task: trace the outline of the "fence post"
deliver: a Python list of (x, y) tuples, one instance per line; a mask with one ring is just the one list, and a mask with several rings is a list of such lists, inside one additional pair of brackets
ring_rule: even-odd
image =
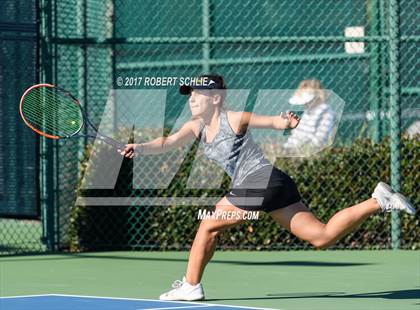
[[(46, 244), (47, 250), (52, 251), (56, 250), (56, 237), (55, 198), (56, 196), (54, 176), (55, 154), (55, 142), (50, 139), (40, 138), (40, 192), (41, 214), (43, 229), (42, 242)], [(41, 10), (40, 27), (40, 82), (49, 82), (53, 81), (52, 47), (51, 43), (52, 25), (52, 13), (53, 5), (52, 0), (42, 0), (39, 9)]]
[[(202, 3), (202, 34), (204, 39), (208, 39), (210, 36), (210, 0), (203, 0)], [(209, 64), (210, 56), (210, 43), (208, 42), (204, 42), (202, 47), (203, 53), (203, 64), (202, 69), (204, 74), (209, 74), (210, 72), (210, 62)]]
[[(390, 73), (389, 78), (390, 100), (390, 127), (391, 168), (391, 184), (395, 191), (400, 191), (401, 176), (400, 173), (401, 168), (400, 159), (401, 112), (400, 105), (400, 96), (401, 92), (400, 77), (400, 55), (399, 50), (400, 46), (399, 21), (399, 0), (389, 0), (389, 55)], [(401, 233), (400, 224), (400, 219), (399, 215), (396, 211), (392, 211), (392, 248), (397, 250), (400, 246), (400, 237)]]
[[(382, 42), (371, 42), (370, 44), (370, 81), (369, 85), (370, 91), (370, 109), (373, 113), (373, 118), (370, 125), (371, 138), (376, 144), (381, 140), (380, 126), (380, 108), (382, 104), (381, 101), (381, 80), (381, 54), (380, 49)], [(380, 0), (369, 1), (370, 7), (369, 6), (372, 34), (374, 36), (382, 35), (380, 27)]]

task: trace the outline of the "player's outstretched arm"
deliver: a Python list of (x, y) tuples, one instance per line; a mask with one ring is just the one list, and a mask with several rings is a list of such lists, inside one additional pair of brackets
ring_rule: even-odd
[(133, 158), (137, 154), (145, 155), (154, 154), (159, 154), (171, 151), (193, 141), (198, 136), (199, 132), (199, 120), (191, 120), (186, 123), (181, 127), (179, 131), (167, 137), (160, 137), (148, 142), (137, 144), (127, 144), (124, 150), (121, 151), (121, 155), (123, 155), (128, 158)]
[(232, 117), (234, 126), (238, 128), (240, 132), (245, 131), (247, 127), (256, 128), (268, 128), (280, 130), (287, 129), (292, 129), (297, 127), (299, 123), (300, 119), (294, 112), (289, 112), (284, 113), (283, 112), (279, 115), (274, 116), (260, 115), (249, 112), (231, 112)]

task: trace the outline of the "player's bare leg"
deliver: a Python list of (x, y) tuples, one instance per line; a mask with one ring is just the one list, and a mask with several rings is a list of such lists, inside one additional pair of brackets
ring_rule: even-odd
[(338, 212), (325, 224), (319, 221), (309, 209), (301, 202), (299, 202), (285, 208), (278, 209), (270, 213), (273, 218), (292, 233), (298, 237), (309, 242), (317, 248), (327, 248), (358, 227), (371, 215), (380, 210), (387, 212), (394, 210), (404, 211), (410, 214), (414, 214), (416, 212), (407, 199), (402, 194), (394, 192), (390, 186), (383, 182), (379, 182), (374, 191), (371, 198), (353, 206), (344, 209)]
[[(200, 224), (200, 226), (196, 234), (189, 256), (189, 260), (186, 277), (189, 284), (196, 284), (200, 282), (205, 267), (212, 257), (216, 246), (217, 237), (222, 231), (244, 222), (243, 220), (237, 219), (228, 220), (217, 218), (219, 219), (213, 219), (203, 220)], [(246, 211), (240, 209), (233, 205), (225, 197), (217, 203), (215, 211), (231, 212), (233, 211), (242, 213)]]
[(325, 248), (333, 244), (342, 237), (355, 229), (371, 215), (377, 212), (381, 208), (376, 200), (372, 198), (348, 208), (342, 210), (338, 212), (325, 224), (319, 221), (314, 215), (303, 203), (299, 202), (287, 207), (270, 212), (270, 215), (279, 223), (293, 234), (302, 239), (309, 242), (317, 248)]
[(202, 286), (200, 283), (204, 270), (214, 253), (218, 235), (223, 231), (229, 228), (238, 225), (244, 221), (241, 219), (224, 219), (222, 214), (228, 212), (238, 212), (240, 213), (247, 212), (232, 205), (225, 197), (216, 204), (215, 212), (218, 216), (214, 218), (204, 219), (201, 222), (192, 245), (189, 256), (189, 260), (186, 275), (182, 281), (174, 282), (174, 289), (161, 295), (159, 299), (166, 300), (197, 300), (205, 298)]

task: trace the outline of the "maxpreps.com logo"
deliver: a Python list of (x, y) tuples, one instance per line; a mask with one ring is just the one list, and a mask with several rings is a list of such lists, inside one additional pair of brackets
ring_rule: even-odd
[(200, 220), (208, 219), (217, 220), (258, 220), (259, 218), (259, 212), (257, 211), (236, 211), (216, 210), (212, 211), (203, 209), (199, 209), (198, 213), (197, 214), (197, 219)]

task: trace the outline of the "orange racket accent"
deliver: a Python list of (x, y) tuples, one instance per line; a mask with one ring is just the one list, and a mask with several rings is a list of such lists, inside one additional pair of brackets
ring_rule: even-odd
[(51, 84), (47, 84), (43, 83), (45, 84), (37, 84), (32, 86), (25, 91), (21, 98), (20, 103), (20, 114), (23, 120), (27, 126), (37, 133), (48, 138), (54, 139), (58, 139), (61, 137), (57, 136), (51, 135), (43, 132), (33, 127), (28, 121), (25, 117), (22, 111), (22, 108), (23, 102), (27, 93), (33, 89), (41, 87), (46, 87), (55, 88), (55, 86)]

